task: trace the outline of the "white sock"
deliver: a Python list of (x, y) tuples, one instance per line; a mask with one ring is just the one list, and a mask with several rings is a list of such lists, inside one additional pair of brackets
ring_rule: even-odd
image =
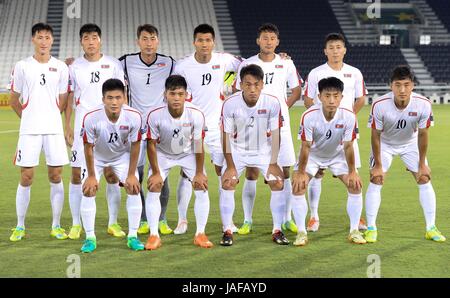
[(321, 193), (321, 188), (322, 178), (312, 178), (309, 183), (308, 186), (308, 198), (310, 209), (310, 216), (315, 218), (318, 222), (319, 220), (318, 210)]
[(151, 235), (155, 235), (159, 237), (158, 224), (161, 211), (161, 204), (159, 198), (160, 196), (160, 192), (150, 192), (150, 190), (147, 194), (145, 204), (147, 219), (150, 229), (150, 233)]
[(140, 194), (136, 195), (128, 195), (126, 204), (128, 216), (128, 224), (129, 228), (128, 237), (137, 237), (137, 231), (139, 227), (140, 222), (140, 218), (142, 211), (142, 203), (140, 198)]
[(251, 180), (245, 179), (243, 188), (242, 193), (242, 200), (244, 215), (244, 220), (248, 222), (252, 222), (252, 216), (254, 205), (256, 194), (256, 188), (257, 180)]
[(433, 188), (431, 182), (427, 182), (429, 183), (418, 185), (419, 189), (419, 196), (421, 205), (423, 209), (424, 214), (426, 223), (426, 229), (428, 230), (435, 225), (436, 205), (436, 196)]
[(87, 197), (83, 195), (81, 201), (80, 210), (82, 221), (83, 227), (86, 233), (86, 238), (95, 237), (95, 226), (96, 206), (95, 197)]
[(308, 210), (308, 206), (306, 200), (305, 195), (292, 195), (292, 209), (297, 227), (299, 232), (303, 232), (306, 233), (306, 218)]
[(231, 230), (233, 221), (232, 219), (233, 217), (235, 207), (235, 203), (234, 196), (235, 190), (224, 190), (222, 189), (221, 191), (219, 203), (220, 211), (223, 227), (224, 230)]
[(118, 213), (120, 208), (121, 198), (121, 191), (119, 185), (119, 183), (115, 184), (111, 184), (107, 183), (106, 195), (108, 204), (108, 208), (109, 218), (108, 226), (117, 223)]
[(80, 225), (81, 221), (80, 214), (80, 209), (82, 193), (82, 184), (75, 184), (69, 183), (69, 204), (72, 217), (72, 224), (73, 226), (78, 225)]
[(292, 220), (292, 214), (291, 216), (292, 208), (292, 189), (291, 180), (292, 179), (288, 178), (284, 180), (284, 186), (283, 190), (286, 201), (286, 207), (285, 214), (283, 222), (286, 222)]
[(270, 206), (272, 214), (273, 220), (273, 229), (272, 233), (273, 233), (277, 230), (281, 230), (281, 226), (283, 222), (283, 218), (285, 213), (285, 207), (286, 201), (284, 197), (283, 196), (284, 192), (282, 190), (280, 191), (271, 191), (271, 195)]
[(347, 212), (350, 219), (350, 232), (354, 230), (358, 230), (359, 223), (362, 211), (363, 205), (363, 203), (362, 194), (352, 194), (348, 193), (347, 208)]
[(205, 233), (205, 229), (207, 222), (209, 213), (210, 205), (209, 196), (207, 191), (199, 190), (195, 192), (195, 200), (194, 209), (196, 221), (197, 228), (196, 235), (200, 233)]
[(187, 221), (187, 213), (192, 192), (192, 184), (189, 180), (189, 179), (184, 177), (180, 177), (177, 189), (178, 212), (178, 220), (179, 222), (183, 221)]
[(64, 201), (64, 186), (62, 181), (58, 183), (50, 183), (50, 198), (51, 202), (53, 219), (52, 223), (52, 227), (60, 226), (60, 220), (62, 212)]
[(17, 227), (20, 227), (25, 228), (25, 219), (30, 200), (30, 198), (31, 186), (25, 186), (27, 187), (22, 186), (19, 184), (17, 189), (16, 196), (16, 211), (18, 220)]
[(365, 204), (367, 223), (368, 227), (372, 227), (376, 229), (376, 220), (379, 209), (381, 202), (381, 193), (382, 185), (378, 185), (373, 183), (369, 183), (365, 198)]

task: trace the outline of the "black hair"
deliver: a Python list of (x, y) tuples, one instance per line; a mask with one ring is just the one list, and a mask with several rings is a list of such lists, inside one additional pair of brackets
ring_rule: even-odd
[(166, 79), (165, 84), (165, 90), (174, 90), (181, 87), (182, 88), (186, 90), (187, 88), (187, 83), (184, 77), (180, 75), (171, 75)]
[(102, 86), (102, 93), (104, 97), (106, 93), (106, 92), (118, 90), (124, 93), (125, 95), (125, 87), (122, 81), (118, 79), (109, 79), (105, 81)]
[(258, 38), (260, 37), (261, 33), (266, 32), (268, 32), (275, 33), (278, 38), (279, 36), (279, 31), (276, 25), (275, 25), (271, 23), (265, 23), (259, 27), (258, 30)]
[(400, 80), (409, 79), (413, 82), (415, 82), (415, 76), (413, 72), (408, 65), (397, 65), (392, 71), (390, 77), (390, 83), (394, 82), (392, 81)]
[(159, 32), (157, 28), (153, 25), (149, 24), (145, 24), (138, 26), (137, 31), (137, 38), (140, 38), (140, 36), (143, 31), (147, 32), (151, 34), (156, 34), (154, 35), (159, 36)]
[(322, 79), (321, 79), (318, 84), (319, 92), (320, 93), (324, 90), (336, 90), (342, 93), (344, 89), (344, 83), (339, 79), (335, 77), (330, 77)]
[(246, 75), (250, 75), (258, 79), (259, 80), (263, 80), (264, 78), (264, 72), (261, 67), (255, 64), (251, 64), (242, 68), (240, 72), (240, 78), (242, 82), (243, 80)]
[(102, 33), (100, 28), (98, 25), (91, 23), (87, 23), (89, 24), (85, 24), (80, 28), (79, 35), (80, 39), (81, 39), (84, 33), (97, 33), (100, 38)]
[(214, 29), (211, 25), (207, 24), (200, 24), (194, 29), (194, 33), (193, 36), (195, 41), (196, 36), (198, 33), (202, 33), (206, 34), (207, 33), (211, 33), (214, 40), (215, 38), (215, 33)]
[(330, 33), (325, 37), (324, 44), (324, 48), (326, 48), (328, 42), (333, 41), (342, 41), (344, 43), (344, 47), (346, 43), (345, 37), (340, 33)]
[(41, 23), (36, 23), (36, 24), (32, 26), (32, 36), (34, 37), (37, 32), (42, 31), (46, 31), (50, 32), (53, 37), (53, 28), (48, 24), (40, 22)]

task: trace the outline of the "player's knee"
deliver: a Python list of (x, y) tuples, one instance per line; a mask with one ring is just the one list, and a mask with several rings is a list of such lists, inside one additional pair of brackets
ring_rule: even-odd
[(378, 185), (383, 185), (383, 182), (381, 177), (371, 177), (370, 180), (371, 183)]
[(81, 178), (81, 174), (79, 170), (77, 171), (72, 170), (71, 183), (74, 184), (81, 184), (82, 180)]
[(283, 171), (284, 179), (289, 179), (290, 177), (290, 167), (283, 167)]
[(422, 185), (427, 183), (430, 182), (430, 178), (426, 176), (423, 176), (419, 177), (419, 178), (417, 182), (417, 184)]
[(258, 179), (259, 171), (257, 168), (247, 168), (246, 171), (246, 179), (249, 180), (256, 180)]
[(32, 185), (33, 181), (33, 173), (23, 172), (21, 175), (20, 184), (25, 187)]
[(215, 169), (217, 176), (221, 176), (222, 168), (222, 167), (215, 165)]
[(160, 193), (162, 189), (162, 186), (160, 185), (155, 185), (151, 186), (148, 190), (151, 192), (155, 192)]
[(51, 171), (53, 172), (49, 172), (48, 175), (49, 181), (52, 183), (60, 183), (61, 181), (61, 173), (58, 171)]
[(296, 191), (292, 190), (292, 194), (295, 196), (299, 196), (307, 194), (306, 193), (307, 188), (303, 188), (298, 191)]
[(119, 179), (117, 177), (111, 170), (111, 172), (107, 171), (109, 172), (105, 173), (105, 180), (106, 180), (108, 184), (115, 184), (119, 183)]
[(279, 191), (283, 190), (284, 186), (284, 184), (282, 180), (278, 180), (276, 181), (269, 181), (268, 183), (272, 191)]

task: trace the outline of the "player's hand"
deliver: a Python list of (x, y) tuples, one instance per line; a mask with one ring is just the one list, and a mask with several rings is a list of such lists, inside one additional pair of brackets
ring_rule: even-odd
[(419, 168), (416, 179), (418, 183), (421, 179), (421, 177), (425, 177), (428, 178), (428, 181), (431, 180), (431, 170), (428, 166), (424, 164), (424, 165), (419, 166)]
[(69, 57), (64, 60), (66, 61), (64, 61), (67, 66), (69, 66), (74, 62), (75, 58), (73, 57)]
[(84, 183), (82, 188), (84, 196), (91, 197), (95, 196), (98, 189), (98, 183), (96, 177), (92, 176), (88, 176), (88, 177)]
[(348, 188), (355, 191), (360, 192), (362, 188), (362, 183), (360, 178), (357, 172), (355, 171), (348, 174), (347, 183)]
[(267, 171), (266, 176), (265, 178), (268, 184), (271, 184), (280, 187), (282, 187), (284, 183), (284, 176), (283, 172), (276, 162), (275, 164), (270, 164)]
[(194, 176), (192, 183), (195, 190), (202, 190), (207, 191), (208, 187), (208, 183), (206, 175), (202, 172), (198, 173)]
[(310, 178), (306, 172), (294, 171), (292, 177), (292, 193), (295, 195), (299, 195), (305, 192), (306, 192), (306, 187), (308, 183)]
[(283, 52), (280, 52), (279, 55), (282, 60), (291, 60), (291, 55), (290, 57), (287, 53)]
[(158, 173), (154, 174), (152, 174), (148, 179), (147, 183), (147, 187), (149, 191), (158, 190), (157, 192), (161, 191), (164, 182), (160, 174)]
[(222, 188), (225, 189), (234, 189), (239, 182), (238, 175), (238, 174), (235, 168), (229, 167), (228, 166), (222, 176)]
[(370, 180), (378, 183), (375, 184), (383, 184), (384, 182), (384, 174), (383, 170), (381, 166), (374, 166), (370, 171)]
[(128, 194), (130, 194), (134, 195), (139, 194), (140, 190), (140, 184), (138, 178), (134, 175), (129, 175), (125, 181), (124, 186)]
[(72, 147), (74, 138), (74, 131), (70, 126), (66, 126), (65, 137), (66, 144), (68, 147)]

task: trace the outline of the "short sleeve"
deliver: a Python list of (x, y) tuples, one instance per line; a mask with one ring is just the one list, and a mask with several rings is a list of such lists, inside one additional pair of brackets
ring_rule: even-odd
[(95, 131), (94, 122), (92, 121), (92, 117), (88, 117), (92, 114), (88, 114), (88, 115), (84, 117), (81, 132), (81, 136), (82, 134), (84, 144), (88, 143), (90, 144), (94, 144), (95, 140)]
[(241, 90), (240, 83), (241, 85), (240, 73), (243, 67), (247, 65), (245, 62), (243, 62), (239, 65), (238, 69), (234, 84), (234, 86), (237, 90)]
[(369, 128), (373, 128), (381, 131), (382, 129), (383, 131), (383, 122), (382, 111), (380, 111), (380, 107), (379, 103), (378, 106), (375, 101), (372, 106), (371, 112), (369, 116), (368, 126)]
[(221, 118), (222, 122), (222, 128), (225, 133), (232, 133), (234, 128), (233, 129), (234, 123), (232, 115), (229, 110), (229, 103), (228, 105), (226, 101), (223, 106)]
[(113, 73), (114, 78), (121, 80), (125, 85), (125, 78), (124, 69), (121, 62), (119, 61), (117, 61), (115, 65), (114, 74)]
[(151, 139), (155, 140), (159, 139), (159, 130), (154, 111), (152, 112), (150, 112), (147, 119), (147, 139)]
[(133, 120), (133, 124), (132, 122), (129, 138), (130, 142), (134, 143), (142, 140), (142, 131), (143, 127), (142, 118), (141, 114), (137, 112), (132, 112)]
[(193, 116), (194, 114), (194, 129), (193, 136), (195, 140), (203, 139), (205, 135), (205, 120), (204, 116), (202, 112), (198, 110), (194, 110)]
[(352, 116), (347, 117), (346, 121), (345, 130), (343, 141), (345, 142), (349, 142), (354, 140), (356, 137), (356, 116), (354, 115), (350, 115)]
[(305, 96), (310, 97), (308, 98), (314, 99), (317, 97), (318, 89), (316, 76), (315, 76), (314, 72), (311, 71), (308, 76), (306, 81)]
[(282, 127), (282, 123), (281, 108), (278, 100), (277, 100), (273, 102), (270, 114), (269, 115), (269, 127), (270, 131), (273, 131), (278, 129)]
[(303, 81), (298, 72), (292, 60), (287, 60), (291, 63), (288, 63), (287, 83), (290, 90), (297, 87), (302, 85)]
[(427, 103), (425, 104), (424, 105), (423, 110), (419, 119), (418, 128), (421, 129), (429, 128), (429, 127), (434, 125), (434, 122), (432, 109), (431, 104)]
[(357, 71), (356, 76), (354, 89), (355, 91), (354, 97), (356, 98), (354, 99), (359, 98), (368, 94), (368, 92), (366, 88), (362, 73), (359, 71)]
[(69, 83), (68, 88), (69, 92), (74, 92), (76, 89), (77, 83), (76, 79), (75, 72), (72, 66), (69, 66)]
[(62, 69), (60, 74), (59, 87), (59, 92), (60, 94), (64, 94), (68, 92), (69, 90), (69, 69), (66, 65), (62, 63)]
[(307, 113), (306, 111), (302, 116), (299, 129), (298, 139), (304, 141), (312, 142), (313, 140), (313, 136), (312, 132), (313, 132), (312, 126), (312, 122), (307, 120), (309, 119), (306, 117)]
[(241, 57), (232, 55), (233, 54), (226, 54), (223, 56), (227, 57), (226, 65), (225, 70), (226, 68), (226, 72), (237, 72), (239, 68), (239, 67), (243, 60)]
[(21, 63), (17, 63), (15, 66), (13, 72), (12, 70), (11, 78), (9, 86), (8, 86), (11, 91), (21, 94), (23, 90), (22, 91), (23, 85), (24, 77), (21, 65), (19, 64)]

